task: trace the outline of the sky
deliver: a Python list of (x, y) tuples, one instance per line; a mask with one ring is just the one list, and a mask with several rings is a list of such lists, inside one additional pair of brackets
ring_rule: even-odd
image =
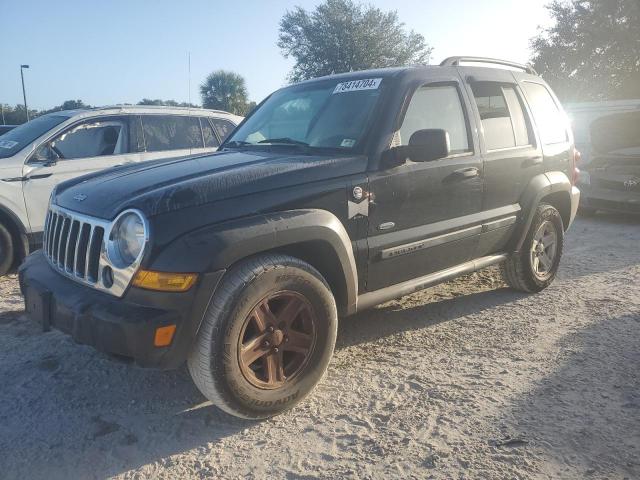
[[(200, 103), (199, 86), (209, 72), (219, 69), (236, 71), (245, 77), (250, 99), (258, 101), (287, 83), (287, 76), (293, 64), (292, 59), (285, 59), (276, 44), (280, 20), (286, 11), (298, 6), (312, 10), (319, 0), (238, 0), (234, 1), (196, 0), (63, 0), (0, 0), (2, 39), (0, 43), (0, 103), (15, 104), (23, 102), (20, 78), (20, 64), (30, 64), (29, 70), (25, 70), (25, 81), (29, 108), (41, 109), (50, 108), (69, 99), (79, 99), (94, 106), (121, 103), (135, 103), (143, 98), (170, 99)], [(438, 63), (448, 55), (469, 55), (495, 57), (525, 62), (530, 58), (529, 41), (539, 29), (551, 23), (545, 6), (550, 0), (371, 0), (364, 2), (386, 10), (396, 10), (407, 28), (422, 34), (430, 46), (434, 47), (431, 63)], [(189, 74), (189, 52), (191, 59), (191, 74)]]

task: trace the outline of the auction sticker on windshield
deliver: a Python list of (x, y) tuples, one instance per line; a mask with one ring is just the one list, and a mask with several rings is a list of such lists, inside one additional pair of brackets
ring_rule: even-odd
[(370, 90), (378, 89), (381, 82), (383, 78), (375, 78), (373, 79), (367, 79), (355, 80), (341, 83), (337, 84), (332, 94), (351, 92), (353, 91)]
[(10, 149), (17, 145), (18, 143), (17, 141), (3, 140), (5, 141), (0, 141), (0, 148), (9, 149)]

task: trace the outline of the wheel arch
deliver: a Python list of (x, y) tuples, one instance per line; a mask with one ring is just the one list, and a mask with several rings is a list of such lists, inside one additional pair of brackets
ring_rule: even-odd
[(563, 225), (565, 230), (569, 227), (571, 219), (572, 205), (571, 190), (572, 192), (572, 185), (566, 174), (558, 171), (559, 172), (549, 172), (535, 176), (528, 185), (520, 201), (524, 214), (514, 236), (510, 250), (514, 252), (519, 252), (523, 244), (534, 217), (537, 206), (541, 203), (547, 203), (555, 207), (559, 212), (563, 221)]
[(258, 254), (279, 253), (290, 255), (309, 263), (324, 276), (332, 291), (341, 314), (350, 314), (356, 311), (358, 281), (356, 265), (350, 238), (340, 220), (332, 212), (316, 209), (287, 211), (245, 218), (222, 224), (207, 226), (185, 235), (174, 241), (150, 262), (149, 268), (161, 271), (211, 272), (228, 269), (239, 262)]

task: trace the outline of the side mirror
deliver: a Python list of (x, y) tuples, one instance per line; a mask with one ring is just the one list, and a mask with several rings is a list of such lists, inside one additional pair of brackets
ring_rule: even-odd
[(443, 129), (423, 129), (413, 133), (409, 140), (409, 144), (392, 148), (385, 156), (387, 158), (386, 163), (398, 165), (404, 163), (408, 159), (415, 162), (425, 162), (432, 161), (448, 157), (450, 154), (450, 144), (449, 135), (447, 131)]

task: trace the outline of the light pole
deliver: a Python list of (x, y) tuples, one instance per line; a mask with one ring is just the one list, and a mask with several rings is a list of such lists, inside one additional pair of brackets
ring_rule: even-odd
[(27, 123), (29, 120), (29, 115), (26, 97), (26, 92), (25, 90), (24, 79), (23, 71), (26, 67), (27, 70), (29, 67), (29, 65), (24, 64), (20, 66), (22, 84), (23, 94), (24, 103), (25, 107), (26, 117)]

